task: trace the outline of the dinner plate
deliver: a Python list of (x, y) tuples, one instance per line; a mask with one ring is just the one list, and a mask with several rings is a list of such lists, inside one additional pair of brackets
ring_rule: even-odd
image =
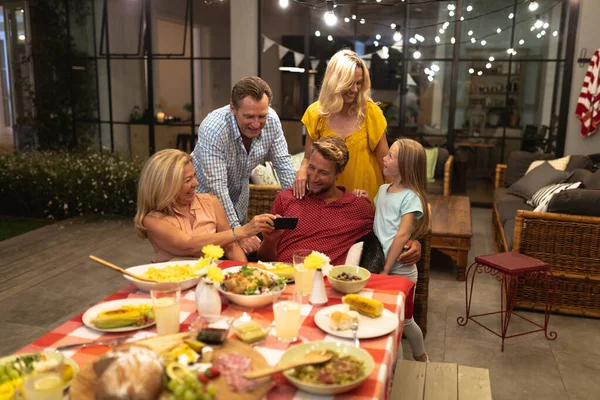
[[(126, 269), (127, 271), (139, 276), (143, 275), (149, 268), (153, 267), (159, 269), (169, 266), (188, 265), (195, 265), (198, 260), (182, 260), (180, 261), (174, 261), (141, 265), (131, 267)], [(152, 289), (161, 283), (159, 283), (140, 281), (126, 275), (122, 276), (130, 281), (141, 290), (148, 292)], [(182, 291), (189, 289), (197, 285), (201, 276), (205, 274), (205, 270), (196, 277), (177, 282), (179, 287)]]
[(130, 305), (136, 305), (147, 304), (152, 305), (151, 299), (133, 298), (127, 299), (115, 300), (98, 304), (87, 310), (82, 317), (83, 323), (88, 327), (95, 330), (105, 332), (127, 332), (146, 328), (155, 324), (154, 322), (141, 326), (136, 325), (110, 329), (102, 329), (95, 326), (91, 323), (92, 319), (96, 318), (98, 314), (104, 311), (121, 308), (121, 306)]
[[(359, 320), (358, 339), (364, 339), (373, 338), (385, 335), (395, 330), (399, 324), (399, 320), (397, 315), (384, 308), (382, 315), (376, 318), (369, 317), (359, 314)], [(316, 325), (325, 332), (332, 335), (345, 338), (354, 338), (353, 333), (351, 329), (341, 330), (334, 330), (330, 325), (330, 316), (333, 312), (346, 310), (347, 305), (341, 304), (324, 308), (316, 313), (314, 319)]]
[[(63, 389), (64, 390), (68, 389), (75, 376), (79, 371), (79, 367), (77, 363), (70, 358), (63, 355), (64, 357), (64, 363), (72, 367), (73, 371), (73, 377), (69, 381), (64, 384)], [(22, 353), (20, 354), (15, 354), (8, 356), (0, 358), (0, 365), (4, 364), (4, 363), (15, 359), (19, 357), (29, 356), (38, 353)], [(43, 351), (39, 353), (45, 354), (47, 358), (54, 358), (56, 352), (52, 351)]]

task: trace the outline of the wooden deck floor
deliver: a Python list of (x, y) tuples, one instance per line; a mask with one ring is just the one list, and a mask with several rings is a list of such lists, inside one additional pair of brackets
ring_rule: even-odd
[(108, 220), (75, 218), (61, 222), (0, 242), (0, 355), (9, 354), (85, 310), (127, 284), (121, 275), (89, 260), (88, 255), (93, 254), (125, 268), (150, 262), (153, 252), (151, 245), (134, 234), (131, 219)]

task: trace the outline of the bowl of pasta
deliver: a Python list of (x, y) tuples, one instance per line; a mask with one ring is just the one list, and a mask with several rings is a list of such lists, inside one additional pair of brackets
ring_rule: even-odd
[(197, 260), (187, 260), (183, 261), (175, 261), (141, 265), (127, 268), (127, 271), (139, 276), (159, 281), (161, 283), (156, 283), (141, 281), (126, 275), (122, 275), (142, 291), (149, 291), (164, 282), (176, 282), (181, 290), (189, 289), (197, 285), (201, 276), (207, 272), (205, 268), (200, 270), (196, 268)]
[(255, 308), (261, 308), (272, 304), (274, 299), (283, 292), (286, 286), (285, 279), (273, 273), (245, 264), (245, 265), (227, 268), (223, 270), (224, 276), (223, 282), (216, 287), (218, 291), (231, 302), (244, 307)]
[(332, 353), (332, 358), (325, 363), (312, 365), (304, 365), (288, 370), (283, 373), (287, 380), (299, 389), (305, 392), (322, 395), (333, 395), (347, 392), (360, 386), (373, 372), (375, 365), (373, 358), (367, 351), (342, 342), (331, 342), (320, 341), (316, 342), (308, 342), (290, 347), (281, 357), (280, 363), (295, 361), (301, 358), (306, 354), (313, 351), (324, 350)]

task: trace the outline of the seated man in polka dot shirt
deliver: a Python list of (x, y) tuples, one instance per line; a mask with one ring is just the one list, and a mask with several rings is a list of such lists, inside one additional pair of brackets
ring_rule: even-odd
[[(335, 181), (344, 169), (349, 159), (349, 152), (343, 140), (336, 136), (329, 136), (313, 142), (307, 173), (308, 195), (298, 200), (293, 194), (292, 189), (285, 190), (278, 194), (271, 208), (271, 213), (280, 216), (298, 216), (298, 223), (295, 230), (275, 230), (269, 233), (264, 233), (263, 241), (258, 251), (258, 259), (265, 261), (279, 261), (291, 263), (293, 252), (297, 250), (306, 249), (322, 252), (330, 258), (332, 265), (343, 265), (349, 248), (362, 237), (372, 231), (374, 214), (370, 201), (363, 197), (357, 197), (342, 187), (335, 186)], [(407, 265), (415, 263), (420, 259), (421, 247), (418, 241), (408, 242), (409, 249), (400, 256), (399, 261)]]

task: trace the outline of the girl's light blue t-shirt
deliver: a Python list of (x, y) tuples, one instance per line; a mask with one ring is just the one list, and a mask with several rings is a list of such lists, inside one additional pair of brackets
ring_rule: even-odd
[(423, 216), (423, 210), (421, 202), (417, 194), (408, 188), (396, 193), (388, 193), (389, 184), (385, 184), (380, 187), (376, 196), (374, 202), (376, 208), (374, 222), (374, 232), (381, 244), (386, 258), (394, 238), (399, 229), (402, 216), (408, 213), (414, 212), (416, 220)]

